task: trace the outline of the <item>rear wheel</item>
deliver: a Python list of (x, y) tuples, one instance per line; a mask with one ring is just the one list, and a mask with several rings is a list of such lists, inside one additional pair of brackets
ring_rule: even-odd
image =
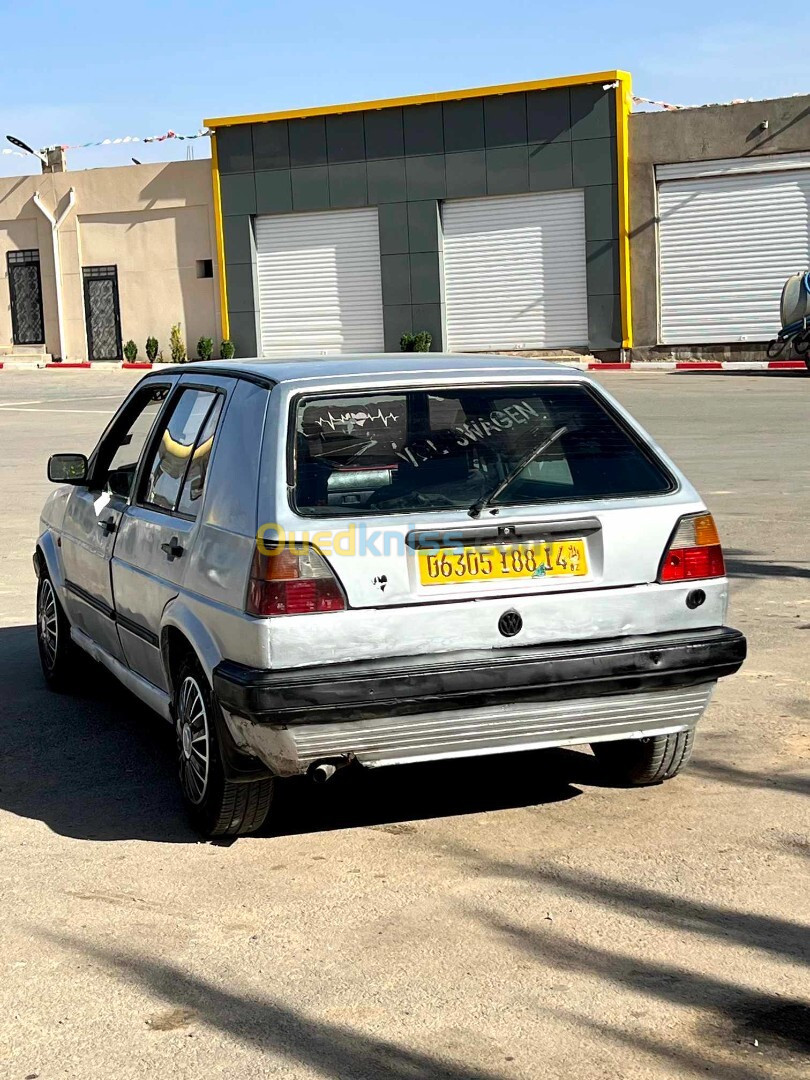
[(263, 824), (269, 811), (274, 791), (274, 780), (270, 778), (238, 783), (227, 780), (223, 768), (218, 732), (222, 719), (217, 702), (199, 665), (194, 658), (188, 657), (181, 662), (175, 681), (175, 711), (178, 746), (180, 784), (188, 813), (194, 827), (206, 837), (238, 836), (256, 832)]
[(59, 691), (68, 689), (75, 673), (75, 665), (77, 650), (70, 637), (70, 625), (57, 596), (55, 588), (47, 572), (43, 569), (38, 583), (37, 594), (37, 639), (39, 656), (45, 681), (51, 689)]
[(591, 747), (597, 759), (612, 781), (628, 785), (639, 786), (657, 784), (674, 776), (687, 764), (692, 752), (694, 740), (694, 730), (667, 735), (653, 736), (646, 738), (594, 743)]

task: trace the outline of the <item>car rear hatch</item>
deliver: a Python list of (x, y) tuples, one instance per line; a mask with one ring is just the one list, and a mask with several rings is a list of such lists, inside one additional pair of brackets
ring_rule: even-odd
[[(334, 619), (338, 655), (343, 627), (356, 646), (354, 613), (375, 608), (377, 621), (364, 621), (371, 656), (382, 638), (384, 651), (412, 651), (422, 637), (422, 648), (431, 649), (440, 613), (458, 648), (509, 645), (495, 619), (484, 618), (484, 606), (501, 612), (514, 606), (524, 614), (531, 641), (639, 632), (641, 621), (628, 613), (627, 603), (613, 605), (613, 616), (586, 615), (594, 598), (608, 590), (668, 588), (657, 584), (663, 555), (682, 515), (703, 510), (699, 497), (639, 426), (591, 381), (580, 377), (547, 377), (517, 385), (512, 381), (402, 389), (375, 388), (293, 394), (286, 405), (290, 436), (285, 460), (278, 465), (287, 483), (288, 502), (276, 505), (275, 519), (258, 530), (267, 551), (309, 551), (302, 574), (334, 578), (343, 600), (332, 607), (311, 607), (311, 615)], [(388, 642), (393, 622), (381, 613), (398, 610), (407, 621), (406, 643)], [(580, 614), (580, 629), (552, 625), (560, 609), (553, 597)], [(683, 595), (672, 595), (672, 610), (684, 611)], [(440, 635), (442, 650), (452, 646), (446, 635)]]

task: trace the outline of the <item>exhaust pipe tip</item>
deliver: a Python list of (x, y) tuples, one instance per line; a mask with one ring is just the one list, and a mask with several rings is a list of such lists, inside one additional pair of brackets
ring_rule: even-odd
[(312, 770), (312, 778), (315, 783), (325, 783), (336, 773), (337, 767), (331, 763), (322, 763), (315, 766)]

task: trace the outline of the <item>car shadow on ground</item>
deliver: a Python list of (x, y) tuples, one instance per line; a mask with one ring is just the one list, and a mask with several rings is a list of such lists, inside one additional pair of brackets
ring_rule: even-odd
[[(157, 842), (194, 843), (200, 840), (187, 824), (176, 777), (173, 733), (169, 725), (148, 710), (99, 665), (82, 661), (74, 694), (58, 694), (46, 689), (40, 673), (34, 626), (0, 627), (0, 808), (19, 816), (41, 820), (60, 835), (92, 840), (144, 839)], [(371, 770), (345, 769), (326, 785), (318, 786), (303, 778), (279, 784), (275, 813), (264, 831), (266, 835), (310, 832), (376, 825), (407, 832), (407, 821), (560, 802), (582, 794), (576, 784), (597, 783), (596, 761), (585, 753), (561, 750), (499, 756)]]
[(792, 563), (780, 563), (759, 554), (745, 550), (728, 548), (724, 553), (726, 570), (730, 578), (766, 578), (777, 577), (800, 578), (810, 578), (810, 562), (800, 559)]

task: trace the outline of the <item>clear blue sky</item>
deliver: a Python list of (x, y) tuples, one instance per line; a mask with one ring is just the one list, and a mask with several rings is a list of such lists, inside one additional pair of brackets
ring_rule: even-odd
[[(619, 68), (631, 70), (638, 95), (687, 104), (808, 92), (810, 83), (800, 58), (810, 22), (802, 7), (737, 0), (682, 0), (678, 3), (576, 0), (551, 5), (540, 0), (416, 0), (394, 4), (362, 0), (292, 2), (155, 0), (23, 4), (0, 0), (0, 147), (10, 148), (2, 135), (13, 133), (34, 146), (198, 129), (204, 117), (333, 103)], [(190, 144), (198, 157), (210, 154), (207, 141), (71, 151), (70, 169), (128, 163), (133, 155), (144, 161), (184, 158)], [(34, 159), (0, 155), (0, 175), (39, 171)]]

